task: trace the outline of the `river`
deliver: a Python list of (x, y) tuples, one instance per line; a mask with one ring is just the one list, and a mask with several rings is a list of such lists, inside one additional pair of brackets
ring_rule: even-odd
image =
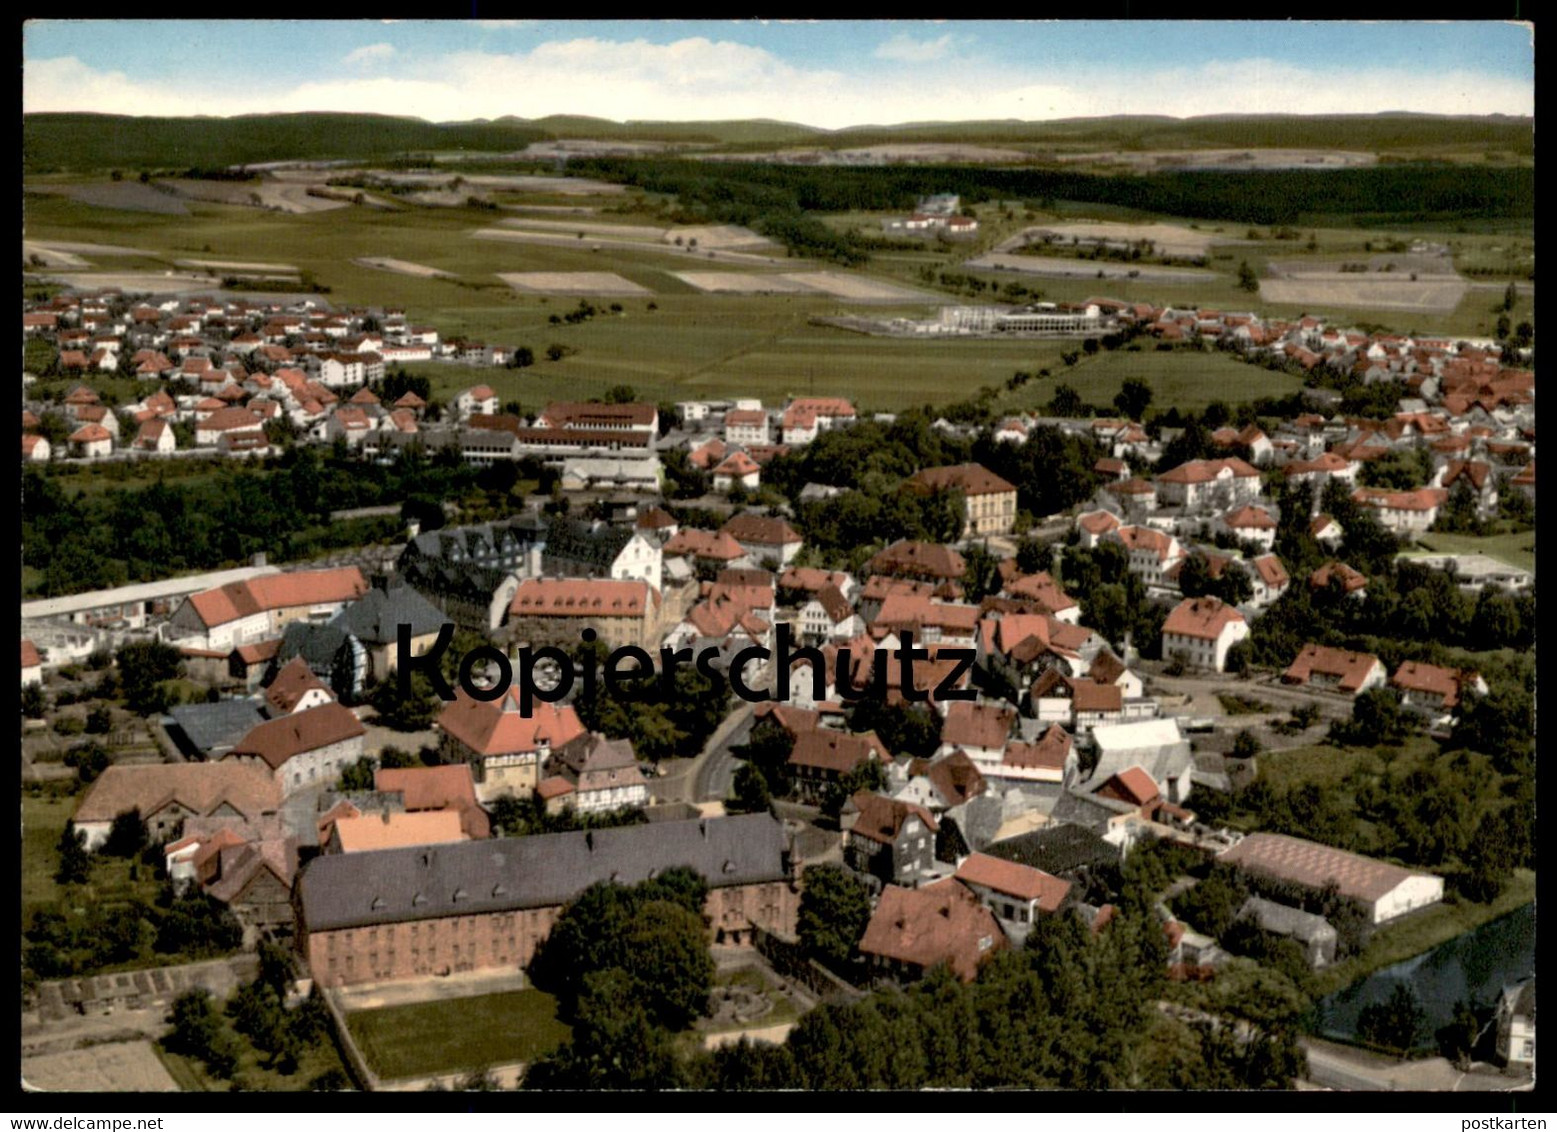
[(1377, 971), (1356, 984), (1326, 997), (1318, 1005), (1318, 1034), (1342, 1040), (1354, 1039), (1357, 1016), (1365, 1006), (1387, 999), (1397, 984), (1404, 982), (1414, 991), (1428, 1019), (1427, 1034), (1450, 1021), (1456, 1003), (1463, 1000), (1482, 1008), (1491, 1005), (1503, 987), (1518, 982), (1534, 973), (1535, 912), (1533, 903), (1450, 940), (1421, 955)]

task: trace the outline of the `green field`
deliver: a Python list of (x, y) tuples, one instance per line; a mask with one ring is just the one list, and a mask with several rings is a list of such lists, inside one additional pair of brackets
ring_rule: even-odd
[(526, 990), (358, 1011), (346, 1016), (352, 1035), (375, 1072), (388, 1079), (472, 1070), (516, 1062), (530, 1062), (561, 1045), (570, 1035), (569, 1027), (556, 1018), (556, 999), (540, 990)]
[[(483, 209), (408, 206), (394, 213), (356, 207), (297, 215), (190, 201), (188, 217), (108, 209), (48, 194), (24, 197), (27, 237), (128, 245), (143, 250), (134, 262), (166, 269), (188, 257), (293, 263), (326, 288), (332, 305), (403, 306), (414, 323), (434, 325), (442, 335), (529, 346), (540, 360), (523, 371), (475, 371), (436, 363), (410, 367), (431, 377), (441, 397), (481, 380), (528, 408), (559, 396), (588, 398), (622, 382), (653, 400), (756, 395), (770, 401), (811, 392), (849, 396), (867, 411), (963, 400), (985, 384), (1001, 385), (1014, 371), (1048, 368), (1092, 402), (1105, 406), (1126, 376), (1153, 384), (1158, 407), (1200, 408), (1210, 401), (1289, 392), (1299, 384), (1289, 377), (1239, 368), (1225, 357), (1138, 352), (1085, 358), (1073, 369), (1061, 370), (1058, 355), (1079, 345), (1068, 340), (922, 342), (868, 337), (811, 322), (814, 317), (848, 314), (927, 316), (938, 302), (990, 301), (925, 283), (923, 272), (964, 272), (962, 261), (1032, 223), (1087, 217), (1173, 221), (1243, 240), (1247, 226), (1148, 217), (1111, 207), (1060, 202), (1030, 218), (1020, 202), (979, 205), (980, 239), (973, 244), (876, 253), (863, 275), (929, 291), (925, 304), (900, 308), (846, 304), (825, 296), (702, 295), (670, 273), (687, 269), (748, 270), (738, 265), (648, 249), (532, 244), (473, 238), (500, 217)], [(1049, 279), (986, 271), (972, 273), (992, 284), (1019, 282), (1049, 300), (1074, 301), (1101, 294), (1131, 301), (1296, 315), (1305, 311), (1268, 306), (1234, 284), (1239, 261), (1304, 255), (1305, 241), (1273, 241), (1267, 228), (1256, 244), (1215, 252), (1210, 279), (1185, 285), (1126, 280)], [(614, 272), (652, 292), (650, 297), (594, 299), (598, 317), (572, 326), (549, 323), (578, 304), (578, 297), (516, 294), (496, 277), (498, 272)], [(1498, 294), (1474, 290), (1454, 313), (1434, 317), (1341, 309), (1324, 312), (1348, 324), (1463, 335), (1491, 333)], [(634, 190), (625, 195), (569, 198), (568, 203), (601, 209), (586, 221), (666, 224), (657, 197)], [(1406, 231), (1316, 229), (1316, 256), (1360, 254), (1361, 243), (1407, 238)], [(1480, 261), (1526, 246), (1516, 233), (1440, 236)], [(400, 275), (352, 263), (367, 256), (396, 258), (454, 273), (454, 280)], [(1052, 392), (1037, 380), (1008, 400), (1011, 408), (1040, 408)], [(880, 213), (848, 213), (829, 220), (878, 229)], [(84, 253), (106, 277), (126, 261)], [(543, 351), (554, 342), (578, 351), (558, 362), (546, 361)], [(1512, 318), (1533, 318), (1533, 294), (1521, 296)], [(798, 258), (786, 266), (803, 271), (824, 266)]]
[(1523, 533), (1476, 536), (1460, 534), (1426, 533), (1415, 536), (1416, 541), (1429, 551), (1445, 554), (1484, 554), (1519, 568), (1534, 571), (1536, 567), (1536, 535), (1532, 530)]
[(1215, 351), (1156, 351), (1148, 339), (1140, 351), (1116, 350), (1081, 357), (1074, 366), (1052, 366), (1050, 379), (1035, 378), (999, 402), (1002, 408), (1042, 409), (1060, 383), (1074, 387), (1085, 402), (1111, 413), (1110, 402), (1126, 380), (1140, 380), (1153, 389), (1152, 407), (1160, 409), (1200, 410), (1216, 399), (1232, 404), (1264, 397), (1283, 397), (1301, 388), (1300, 378), (1244, 363), (1231, 354)]

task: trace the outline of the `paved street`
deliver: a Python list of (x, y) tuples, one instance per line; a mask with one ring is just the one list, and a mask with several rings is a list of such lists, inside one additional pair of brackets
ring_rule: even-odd
[(666, 775), (652, 781), (651, 788), (656, 802), (690, 802), (722, 800), (729, 795), (736, 761), (728, 748), (744, 743), (749, 735), (753, 718), (754, 705), (742, 701), (736, 710), (726, 717), (710, 737), (700, 755), (665, 765)]

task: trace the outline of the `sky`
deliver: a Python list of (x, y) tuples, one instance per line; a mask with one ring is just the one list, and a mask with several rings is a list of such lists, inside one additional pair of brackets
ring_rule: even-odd
[(547, 21), (543, 20), (173, 21), (39, 20), (24, 25), (23, 109), (168, 116), (310, 111), (376, 112), (443, 121), (578, 114), (623, 121), (770, 118), (820, 127), (982, 119), (1039, 120), (1121, 114), (1356, 113), (1402, 110), (1426, 113), (1534, 115), (1533, 28), (1508, 22), (892, 21)]

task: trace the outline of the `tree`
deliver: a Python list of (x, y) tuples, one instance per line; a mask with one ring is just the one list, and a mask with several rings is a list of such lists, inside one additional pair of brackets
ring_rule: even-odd
[(870, 919), (870, 903), (866, 887), (853, 872), (837, 864), (819, 864), (805, 869), (797, 923), (797, 934), (802, 945), (811, 956), (834, 968), (843, 968), (851, 959)]
[(91, 877), (91, 858), (85, 846), (86, 834), (76, 829), (74, 822), (67, 820), (58, 843), (59, 862), (54, 877), (56, 883), (62, 885), (83, 884)]
[(1251, 758), (1260, 753), (1261, 745), (1251, 730), (1240, 730), (1236, 737), (1233, 748), (1233, 755), (1238, 758)]
[(96, 742), (88, 742), (82, 745), (74, 747), (67, 751), (63, 760), (65, 765), (76, 769), (78, 780), (84, 785), (92, 783), (111, 765), (111, 759), (106, 750)]
[(1246, 261), (1241, 261), (1237, 275), (1237, 284), (1240, 289), (1252, 293), (1259, 291), (1259, 282), (1257, 274)]
[(147, 833), (138, 808), (133, 808), (116, 814), (101, 850), (104, 854), (125, 858), (133, 858), (143, 850), (147, 843)]
[(524, 1090), (586, 1089), (649, 1089), (672, 1088), (680, 1083), (672, 1036), (653, 1022), (630, 975), (618, 969), (608, 969), (585, 974), (579, 995), (572, 1040), (532, 1065), (524, 1077)]
[(970, 603), (980, 603), (987, 596), (998, 593), (1003, 587), (1000, 571), (1001, 558), (981, 545), (975, 543), (963, 552), (966, 568), (963, 580), (965, 600)]
[(1440, 1054), (1461, 1070), (1468, 1069), (1477, 1038), (1480, 1032), (1481, 1024), (1473, 1005), (1462, 1000), (1457, 1002), (1450, 1021), (1435, 1031), (1434, 1037)]
[(168, 696), (162, 684), (179, 676), (182, 669), (180, 654), (176, 648), (161, 641), (128, 642), (118, 650), (117, 658), (126, 705), (140, 715), (158, 714), (168, 705)]
[(112, 728), (112, 716), (111, 709), (105, 704), (99, 704), (90, 710), (85, 722), (85, 731), (89, 734), (107, 734)]
[(509, 362), (510, 368), (527, 368), (534, 365), (535, 360), (534, 350), (527, 346), (517, 346), (513, 352)]
[(370, 791), (374, 789), (375, 762), (371, 755), (363, 755), (342, 771), (337, 788), (341, 791)]
[(40, 684), (35, 681), (23, 686), (21, 692), (21, 710), (23, 715), (29, 718), (39, 719), (43, 717), (48, 707), (48, 700)]
[[(442, 704), (435, 694), (427, 677), (422, 672), (413, 672), (411, 676), (411, 695), (403, 697), (399, 694), (398, 679), (381, 681), (370, 693), (369, 700), (378, 715), (377, 723), (401, 732), (423, 731), (430, 727), (442, 709)], [(460, 650), (457, 655), (462, 656), (466, 650)], [(455, 650), (451, 648), (448, 653), (454, 654)]]
[(1362, 1009), (1357, 1018), (1357, 1034), (1365, 1041), (1402, 1053), (1409, 1052), (1416, 1048), (1426, 1029), (1427, 1017), (1414, 991), (1406, 983), (1397, 983), (1386, 1001), (1369, 1004)]
[(1064, 418), (1074, 418), (1081, 415), (1083, 403), (1079, 393), (1071, 386), (1067, 384), (1057, 386), (1050, 403), (1050, 410), (1055, 417)]
[(1129, 379), (1124, 381), (1120, 390), (1113, 399), (1114, 408), (1123, 416), (1131, 420), (1139, 420), (1149, 406), (1153, 398), (1153, 389), (1144, 382), (1136, 379)]
[(1338, 722), (1332, 725), (1332, 734), (1342, 742), (1361, 746), (1398, 745), (1412, 729), (1410, 718), (1405, 714), (1394, 692), (1387, 688), (1379, 687), (1362, 692), (1355, 697), (1351, 719), (1344, 723)]
[(565, 356), (568, 351), (568, 347), (559, 343), (553, 343), (547, 347), (545, 353), (548, 360), (553, 362), (558, 361)]
[(726, 802), (726, 811), (733, 814), (764, 812), (771, 810), (771, 796), (765, 776), (757, 767), (748, 762), (742, 764), (735, 772), (733, 779), (733, 797)]
[(622, 404), (636, 402), (638, 398), (637, 392), (632, 386), (624, 384), (618, 384), (607, 390), (604, 396), (605, 404)]

